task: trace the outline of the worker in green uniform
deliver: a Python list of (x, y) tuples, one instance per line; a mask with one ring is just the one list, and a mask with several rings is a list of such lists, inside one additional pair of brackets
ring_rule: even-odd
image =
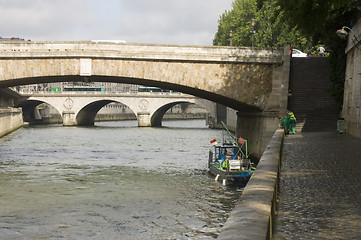
[(292, 111), (288, 111), (287, 114), (286, 128), (287, 130), (286, 129), (286, 134), (289, 134), (290, 130), (292, 130), (292, 133), (295, 134), (296, 130), (295, 131), (296, 119), (293, 112)]
[(282, 117), (280, 120), (280, 125), (284, 130), (284, 131), (287, 135), (287, 117)]

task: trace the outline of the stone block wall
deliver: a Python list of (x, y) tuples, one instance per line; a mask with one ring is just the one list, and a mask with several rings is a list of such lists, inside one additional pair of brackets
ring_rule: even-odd
[(351, 31), (348, 36), (348, 44), (346, 50), (347, 58), (345, 79), (344, 92), (344, 99), (342, 112), (342, 116), (345, 120), (344, 128), (347, 133), (357, 137), (361, 137), (361, 113), (360, 109), (361, 105), (361, 51), (361, 46), (357, 41), (353, 41), (356, 35), (358, 40), (360, 39), (361, 31), (361, 18), (353, 28), (353, 34)]
[(22, 112), (21, 108), (14, 108), (8, 107), (10, 108), (1, 108), (0, 111), (0, 137), (1, 137), (23, 126), (24, 122), (23, 124)]

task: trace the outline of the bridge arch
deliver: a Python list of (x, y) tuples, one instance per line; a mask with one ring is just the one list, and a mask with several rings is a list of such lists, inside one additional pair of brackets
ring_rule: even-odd
[(19, 105), (17, 106), (22, 108), (23, 116), (23, 120), (26, 122), (32, 123), (36, 121), (41, 119), (40, 113), (37, 111), (37, 107), (40, 105), (45, 103), (46, 104), (52, 106), (61, 116), (62, 110), (53, 105), (52, 104), (52, 103), (45, 100), (28, 100), (19, 104)]
[(151, 126), (153, 127), (157, 127), (162, 126), (162, 121), (164, 116), (166, 112), (174, 106), (180, 104), (185, 103), (189, 103), (191, 102), (183, 101), (176, 101), (178, 102), (174, 102), (168, 103), (158, 108), (152, 115), (150, 121)]
[[(135, 114), (138, 122), (138, 126), (146, 126), (157, 127), (162, 126), (162, 121), (165, 114), (169, 109), (178, 104), (187, 103), (196, 104), (211, 113), (212, 109), (209, 109), (207, 105), (202, 104), (202, 102), (195, 102), (193, 98), (186, 100), (172, 99), (168, 99), (164, 102), (160, 102), (156, 100), (155, 102), (150, 100), (157, 99), (153, 97), (151, 98), (143, 98), (135, 104), (133, 100), (127, 101), (115, 98), (109, 98), (106, 100), (93, 101), (81, 108), (78, 113), (75, 113), (77, 125), (94, 125), (94, 121), (97, 114), (101, 108), (110, 103), (115, 102), (124, 104), (132, 110)], [(149, 111), (144, 111), (141, 104), (150, 104)]]
[(5, 42), (0, 45), (0, 68), (4, 72), (0, 77), (0, 87), (6, 87), (38, 83), (79, 81), (108, 82), (118, 82), (160, 87), (186, 93), (216, 102), (242, 112), (254, 112), (271, 111), (280, 108), (280, 93), (287, 90), (282, 89), (282, 85), (288, 78), (287, 72), (283, 72), (286, 52), (282, 49), (234, 48), (226, 47), (203, 47), (130, 44), (119, 44), (84, 42), (24, 42), (18, 43)]
[(89, 126), (94, 125), (94, 121), (97, 114), (101, 108), (110, 103), (114, 102), (116, 101), (106, 100), (98, 100), (100, 101), (95, 101), (83, 107), (76, 115), (76, 121), (77, 125), (82, 126)]
[[(140, 85), (152, 87), (157, 87), (195, 96), (204, 99), (244, 112), (262, 112), (262, 106), (257, 106), (250, 102), (260, 101), (265, 102), (265, 96), (258, 97), (258, 96), (243, 96), (248, 102), (236, 100), (231, 97), (235, 94), (235, 88), (229, 87), (225, 87), (218, 93), (198, 88), (195, 88), (175, 83), (164, 82), (162, 80), (131, 77), (123, 76), (116, 76), (94, 75), (85, 77), (77, 75), (66, 75), (62, 76), (50, 76), (36, 77), (12, 79), (8, 81), (6, 87), (22, 86), (23, 85), (47, 83), (70, 82), (107, 82), (129, 84)], [(258, 91), (258, 87), (256, 89), (249, 92), (242, 87), (242, 92), (247, 92), (247, 95), (252, 94), (252, 92)], [(185, 81), (198, 81), (192, 78)], [(206, 84), (213, 85), (211, 80)], [(0, 79), (0, 87), (4, 84)], [(221, 87), (222, 84), (216, 83), (214, 84), (219, 86)], [(249, 80), (245, 85), (250, 85)], [(249, 72), (245, 76), (251, 75)], [(226, 85), (232, 85), (230, 82)], [(259, 89), (266, 87), (262, 86)], [(238, 96), (240, 93), (236, 93)]]

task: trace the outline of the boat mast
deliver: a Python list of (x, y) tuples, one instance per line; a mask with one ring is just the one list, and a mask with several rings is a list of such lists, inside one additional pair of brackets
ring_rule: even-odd
[(234, 142), (234, 143), (237, 147), (241, 153), (241, 154), (247, 158), (248, 158), (247, 140), (245, 140), (246, 148), (246, 153), (244, 154), (242, 150), (238, 144), (238, 143), (237, 139), (233, 136), (227, 127), (222, 120), (221, 122), (223, 126), (231, 137)]

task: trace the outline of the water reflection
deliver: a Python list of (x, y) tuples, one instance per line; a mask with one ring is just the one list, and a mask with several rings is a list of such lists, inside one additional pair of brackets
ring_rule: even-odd
[(24, 128), (2, 139), (0, 143), (1, 162), (0, 169), (0, 212), (2, 220), (0, 224), (0, 235), (1, 239), (186, 239), (211, 239), (215, 238), (240, 195), (241, 189), (221, 186), (206, 174), (207, 161), (210, 139), (221, 137), (221, 131), (208, 129), (204, 125), (204, 121), (194, 120), (190, 121), (166, 121), (163, 128), (138, 128), (136, 121), (99, 123), (94, 127), (64, 127), (56, 125)]

